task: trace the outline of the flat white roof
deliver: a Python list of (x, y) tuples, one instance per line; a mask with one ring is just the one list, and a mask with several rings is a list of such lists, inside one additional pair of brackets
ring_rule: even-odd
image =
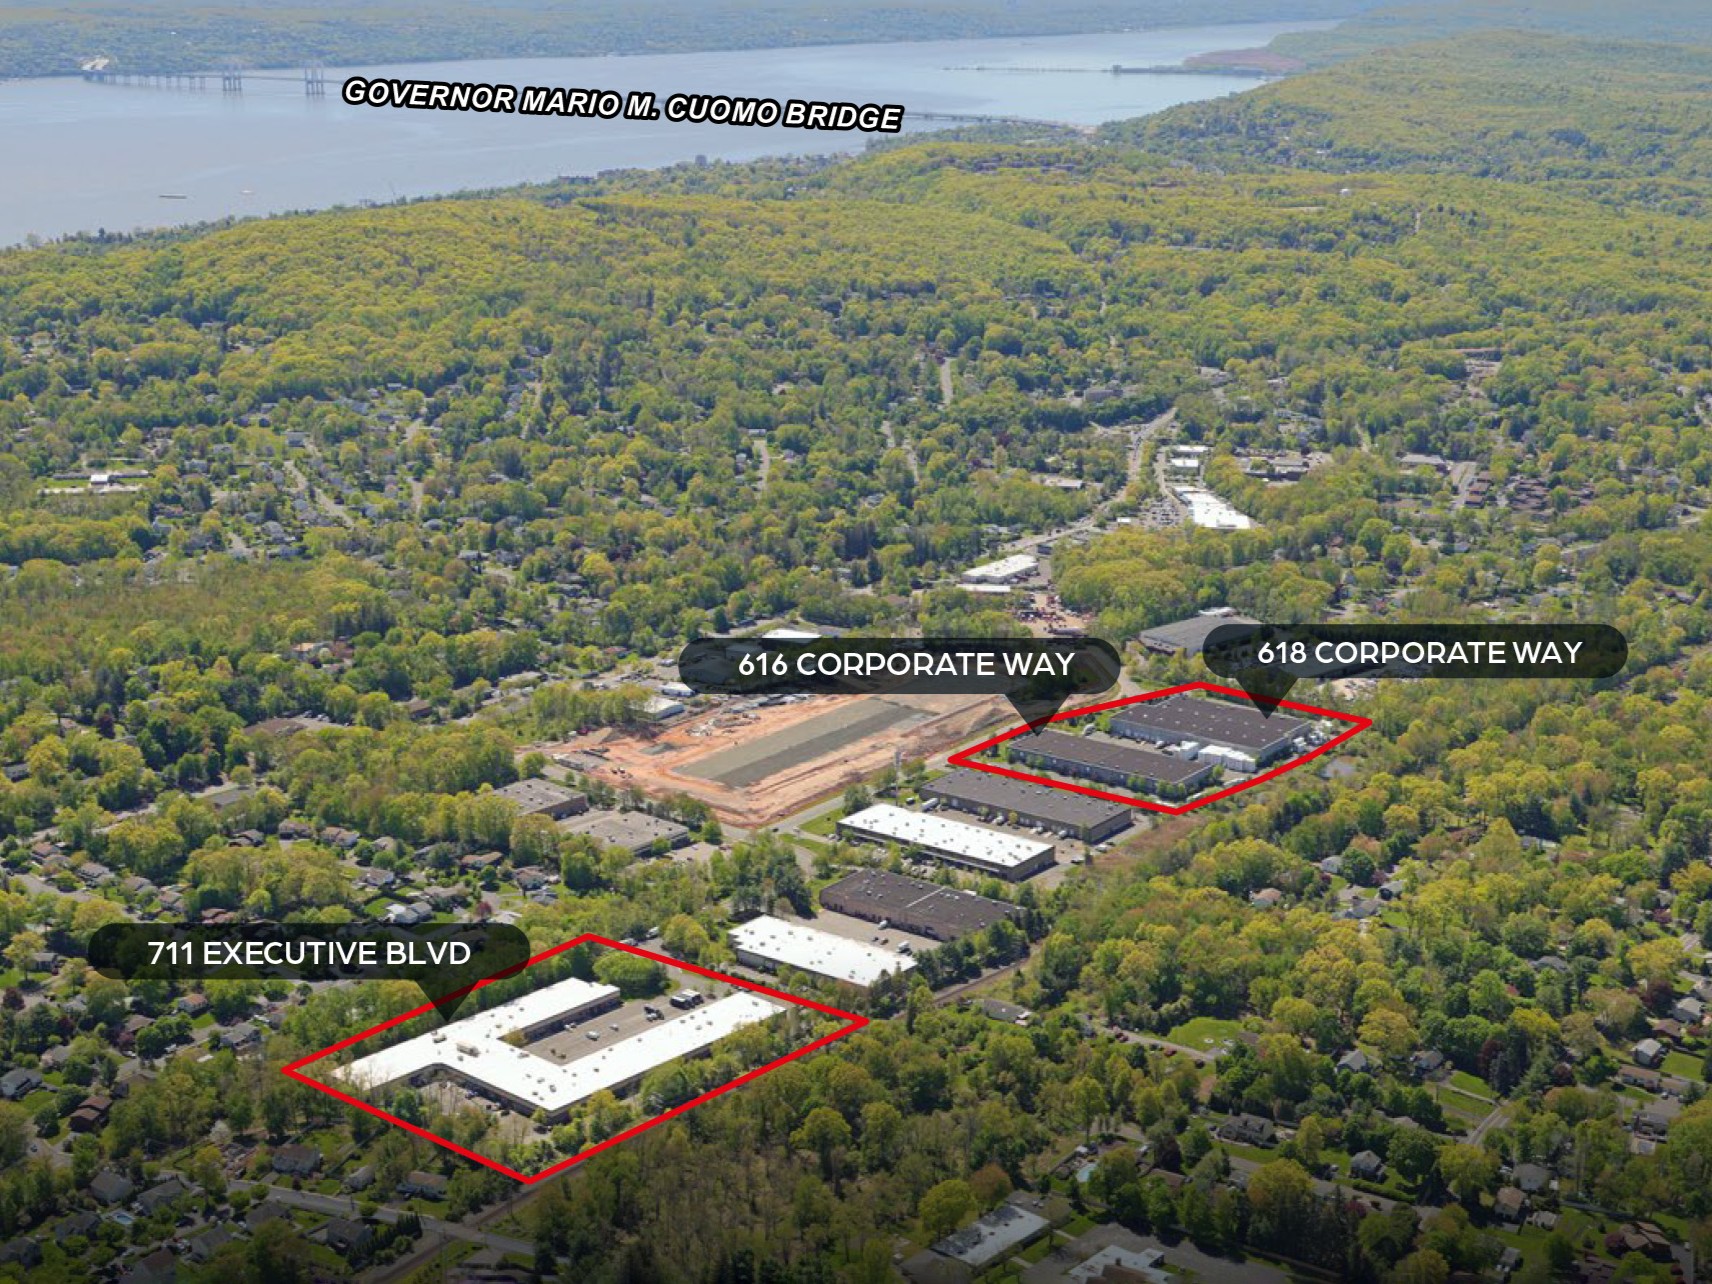
[(911, 970), (915, 960), (897, 952), (849, 939), (809, 926), (763, 915), (730, 930), (732, 947), (802, 971), (866, 987), (890, 973)]
[(1001, 581), (1005, 579), (1017, 578), (1035, 571), (1040, 563), (1035, 555), (1019, 553), (988, 563), (975, 566), (965, 571), (962, 579), (974, 581)]
[(1186, 487), (1177, 489), (1176, 494), (1190, 507), (1189, 520), (1192, 525), (1213, 529), (1232, 530), (1245, 530), (1253, 527), (1253, 520), (1211, 492), (1200, 488)]
[(937, 815), (917, 813), (891, 804), (876, 804), (843, 819), (838, 823), (883, 841), (910, 844), (999, 867), (1012, 868), (1031, 862), (1054, 850), (1053, 844), (1003, 833)]
[(616, 989), (572, 978), (364, 1057), (334, 1071), (335, 1077), (360, 1088), (372, 1089), (438, 1068), (550, 1113), (562, 1110), (602, 1090), (618, 1091), (653, 1069), (705, 1049), (726, 1036), (778, 1013), (780, 1005), (752, 993), (734, 994), (648, 1028), (564, 1064), (503, 1041), (506, 1034), (564, 1015), (572, 1015), (617, 993)]
[(816, 632), (784, 627), (769, 630), (760, 636), (764, 640), (810, 641), (820, 639), (823, 635)]

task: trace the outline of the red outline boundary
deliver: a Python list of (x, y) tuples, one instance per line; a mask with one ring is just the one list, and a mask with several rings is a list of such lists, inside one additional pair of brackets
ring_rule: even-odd
[[(973, 761), (973, 756), (1032, 730), (1026, 723), (948, 756), (948, 764), (986, 772), (1174, 816), (1179, 816), (1272, 780), (1339, 746), (1373, 725), (1372, 720), (1361, 716), (1280, 699), (1279, 707), (1354, 724), (1336, 737), (1300, 757), (1214, 793), (1179, 806), (1085, 786), (988, 763)], [(1213, 692), (1253, 702), (1250, 696), (1241, 690), (1198, 681), (1143, 694), (1058, 712), (1048, 722), (1066, 721), (1114, 709), (1194, 690)]]
[(589, 932), (534, 956), (524, 963), (445, 996), (440, 1001), (461, 996), (583, 944), (594, 943), (620, 950), (845, 1020), (846, 1026), (752, 1070), (530, 1176), (434, 1134), (300, 1072), (301, 1068), (383, 1031), (435, 1009), (435, 1002), (428, 1002), (281, 1068), (281, 1074), (525, 1184), (539, 1182), (787, 1063), (864, 1028), (870, 1019), (789, 993), (594, 934)]

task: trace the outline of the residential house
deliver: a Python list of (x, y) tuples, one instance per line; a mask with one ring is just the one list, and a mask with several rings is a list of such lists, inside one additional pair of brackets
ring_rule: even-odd
[(1512, 1184), (1529, 1196), (1540, 1194), (1548, 1190), (1553, 1180), (1551, 1170), (1541, 1165), (1532, 1163), (1523, 1163), (1516, 1166), (1511, 1176)]
[(96, 1133), (104, 1126), (111, 1108), (111, 1099), (103, 1095), (91, 1095), (76, 1107), (68, 1118), (68, 1127), (72, 1132), (83, 1133)]
[(440, 1174), (414, 1170), (406, 1175), (397, 1188), (399, 1194), (406, 1198), (417, 1197), (433, 1200), (442, 1200), (446, 1197), (448, 1186), (448, 1179)]
[(0, 1265), (16, 1264), (27, 1269), (41, 1265), (43, 1260), (42, 1248), (34, 1238), (20, 1236), (0, 1245)]
[(344, 1256), (365, 1253), (373, 1241), (372, 1228), (363, 1222), (340, 1218), (331, 1218), (319, 1232), (322, 1242)]
[(1217, 1135), (1221, 1139), (1239, 1144), (1260, 1147), (1270, 1147), (1275, 1143), (1276, 1129), (1272, 1120), (1244, 1113), (1231, 1116), (1218, 1128)]
[(17, 1068), (0, 1075), (0, 1096), (9, 1101), (17, 1101), (22, 1099), (43, 1086), (43, 1076), (35, 1069)]
[(1642, 1108), (1636, 1112), (1631, 1124), (1632, 1131), (1638, 1136), (1655, 1141), (1663, 1141), (1667, 1139), (1671, 1122), (1669, 1116), (1657, 1110)]
[(89, 1210), (82, 1210), (62, 1220), (56, 1227), (54, 1233), (55, 1242), (63, 1246), (70, 1239), (77, 1237), (89, 1238), (99, 1228), (103, 1220), (99, 1214)]
[(1382, 1182), (1386, 1174), (1386, 1165), (1376, 1153), (1370, 1150), (1364, 1150), (1351, 1157), (1349, 1171), (1352, 1178), (1375, 1183)]
[(205, 1263), (235, 1238), (233, 1232), (225, 1226), (217, 1224), (208, 1227), (190, 1239), (186, 1247), (186, 1254), (193, 1262)]
[(164, 1210), (191, 1193), (190, 1189), (175, 1175), (167, 1178), (142, 1193), (137, 1200), (138, 1206), (145, 1215), (152, 1216)]
[(177, 1258), (169, 1248), (162, 1247), (139, 1259), (118, 1277), (119, 1284), (166, 1284), (176, 1278), (178, 1273)]
[(303, 1144), (288, 1144), (278, 1147), (273, 1153), (271, 1164), (273, 1171), (292, 1176), (308, 1176), (316, 1172), (321, 1165), (322, 1155), (318, 1149)]
[(1499, 1190), (1494, 1198), (1493, 1210), (1496, 1217), (1512, 1225), (1519, 1224), (1525, 1219), (1529, 1206), (1529, 1198), (1523, 1191), (1514, 1186), (1505, 1186)]
[(1451, 1067), (1444, 1055), (1436, 1050), (1423, 1050), (1415, 1052), (1410, 1058), (1410, 1066), (1416, 1077), (1425, 1080), (1435, 1080), (1448, 1076)]
[(135, 1190), (134, 1184), (125, 1176), (111, 1169), (103, 1169), (90, 1182), (87, 1188), (90, 1195), (101, 1205), (111, 1206), (128, 1202)]
[(1631, 1051), (1631, 1055), (1635, 1064), (1650, 1069), (1657, 1069), (1664, 1061), (1667, 1049), (1656, 1039), (1646, 1038), (1635, 1044)]
[(1691, 996), (1678, 1000), (1671, 1009), (1671, 1017), (1686, 1027), (1692, 1027), (1700, 1024), (1706, 1019), (1706, 1005), (1699, 999)]

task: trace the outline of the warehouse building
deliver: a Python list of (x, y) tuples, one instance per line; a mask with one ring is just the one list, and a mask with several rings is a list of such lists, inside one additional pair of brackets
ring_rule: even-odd
[(782, 1011), (779, 1004), (748, 992), (729, 996), (568, 1061), (551, 1060), (507, 1041), (507, 1036), (521, 1033), (528, 1042), (618, 1006), (619, 992), (613, 987), (569, 978), (509, 1002), (375, 1052), (334, 1070), (334, 1077), (367, 1092), (394, 1083), (424, 1084), (447, 1076), (521, 1114), (543, 1113), (552, 1121), (560, 1120), (578, 1103), (603, 1090), (618, 1094), (630, 1090), (655, 1068), (707, 1051), (718, 1040)]
[(660, 851), (677, 849), (690, 841), (690, 831), (682, 824), (640, 811), (593, 810), (563, 822), (558, 827), (563, 832), (590, 838), (603, 847), (617, 847), (638, 858)]
[(505, 799), (516, 807), (520, 815), (543, 815), (556, 820), (588, 811), (589, 803), (586, 795), (553, 781), (533, 778), (515, 782), (493, 790), (493, 796)]
[(1219, 608), (1184, 619), (1164, 624), (1140, 632), (1138, 642), (1150, 651), (1167, 655), (1184, 654), (1191, 657), (1200, 655), (1208, 638), (1215, 629), (1228, 625), (1243, 625), (1259, 627), (1259, 621), (1237, 614), (1228, 608)]
[(1016, 906), (969, 892), (885, 870), (869, 869), (856, 872), (822, 889), (819, 902), (824, 909), (942, 941), (956, 940), (1018, 915)]
[(739, 964), (771, 972), (785, 966), (822, 979), (868, 988), (889, 974), (913, 970), (916, 961), (898, 952), (842, 937), (807, 925), (763, 915), (732, 929), (728, 935)]
[(889, 804), (877, 804), (836, 822), (840, 835), (853, 840), (890, 844), (919, 851), (945, 863), (1013, 881), (1029, 878), (1054, 864), (1056, 848), (1052, 843), (1010, 835), (970, 824), (914, 812)]
[(1210, 777), (1214, 764), (1187, 757), (1175, 757), (1115, 740), (1045, 730), (1007, 743), (1010, 760), (1063, 775), (1165, 796), (1183, 796), (1200, 787)]
[(1038, 827), (1088, 843), (1101, 842), (1132, 824), (1132, 809), (1124, 805), (968, 768), (957, 768), (923, 786), (921, 795), (943, 806), (1005, 823)]
[(968, 585), (1008, 585), (1017, 583), (1036, 573), (1039, 568), (1038, 558), (1028, 554), (1014, 554), (998, 560), (973, 567), (963, 572), (962, 581)]
[(1306, 721), (1277, 713), (1268, 718), (1255, 706), (1199, 698), (1186, 693), (1134, 706), (1114, 716), (1109, 724), (1112, 734), (1162, 745), (1188, 745), (1202, 757), (1220, 761), (1234, 770), (1253, 770), (1287, 754), (1310, 727)]

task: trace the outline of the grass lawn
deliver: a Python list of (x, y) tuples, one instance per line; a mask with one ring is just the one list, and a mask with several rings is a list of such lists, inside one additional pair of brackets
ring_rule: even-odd
[(1167, 1042), (1209, 1051), (1225, 1046), (1226, 1041), (1233, 1041), (1242, 1031), (1241, 1023), (1232, 1020), (1204, 1017), (1196, 1017), (1169, 1031), (1164, 1037)]
[(1470, 1121), (1477, 1121), (1485, 1118), (1493, 1108), (1491, 1103), (1479, 1100), (1451, 1089), (1441, 1089), (1437, 1097), (1438, 1102), (1445, 1115)]
[(1478, 1077), (1467, 1072), (1458, 1070), (1453, 1073), (1448, 1081), (1451, 1086), (1465, 1093), (1490, 1098), (1494, 1096), (1490, 1085)]
[(1246, 1145), (1241, 1143), (1228, 1141), (1215, 1137), (1214, 1143), (1216, 1148), (1223, 1149), (1229, 1156), (1246, 1158), (1259, 1164), (1266, 1164), (1280, 1158), (1276, 1150)]
[(1058, 1229), (1068, 1236), (1073, 1239), (1094, 1228), (1096, 1224), (1092, 1216), (1086, 1213), (1079, 1213)]
[(1049, 1255), (1055, 1247), (1055, 1237), (1047, 1234), (1024, 1249), (1019, 1255), (1022, 1259), (1031, 1263), (1037, 1263)]
[(1661, 1069), (1664, 1073), (1703, 1083), (1702, 1066), (1702, 1059), (1680, 1051), (1672, 1051), (1666, 1055)]

